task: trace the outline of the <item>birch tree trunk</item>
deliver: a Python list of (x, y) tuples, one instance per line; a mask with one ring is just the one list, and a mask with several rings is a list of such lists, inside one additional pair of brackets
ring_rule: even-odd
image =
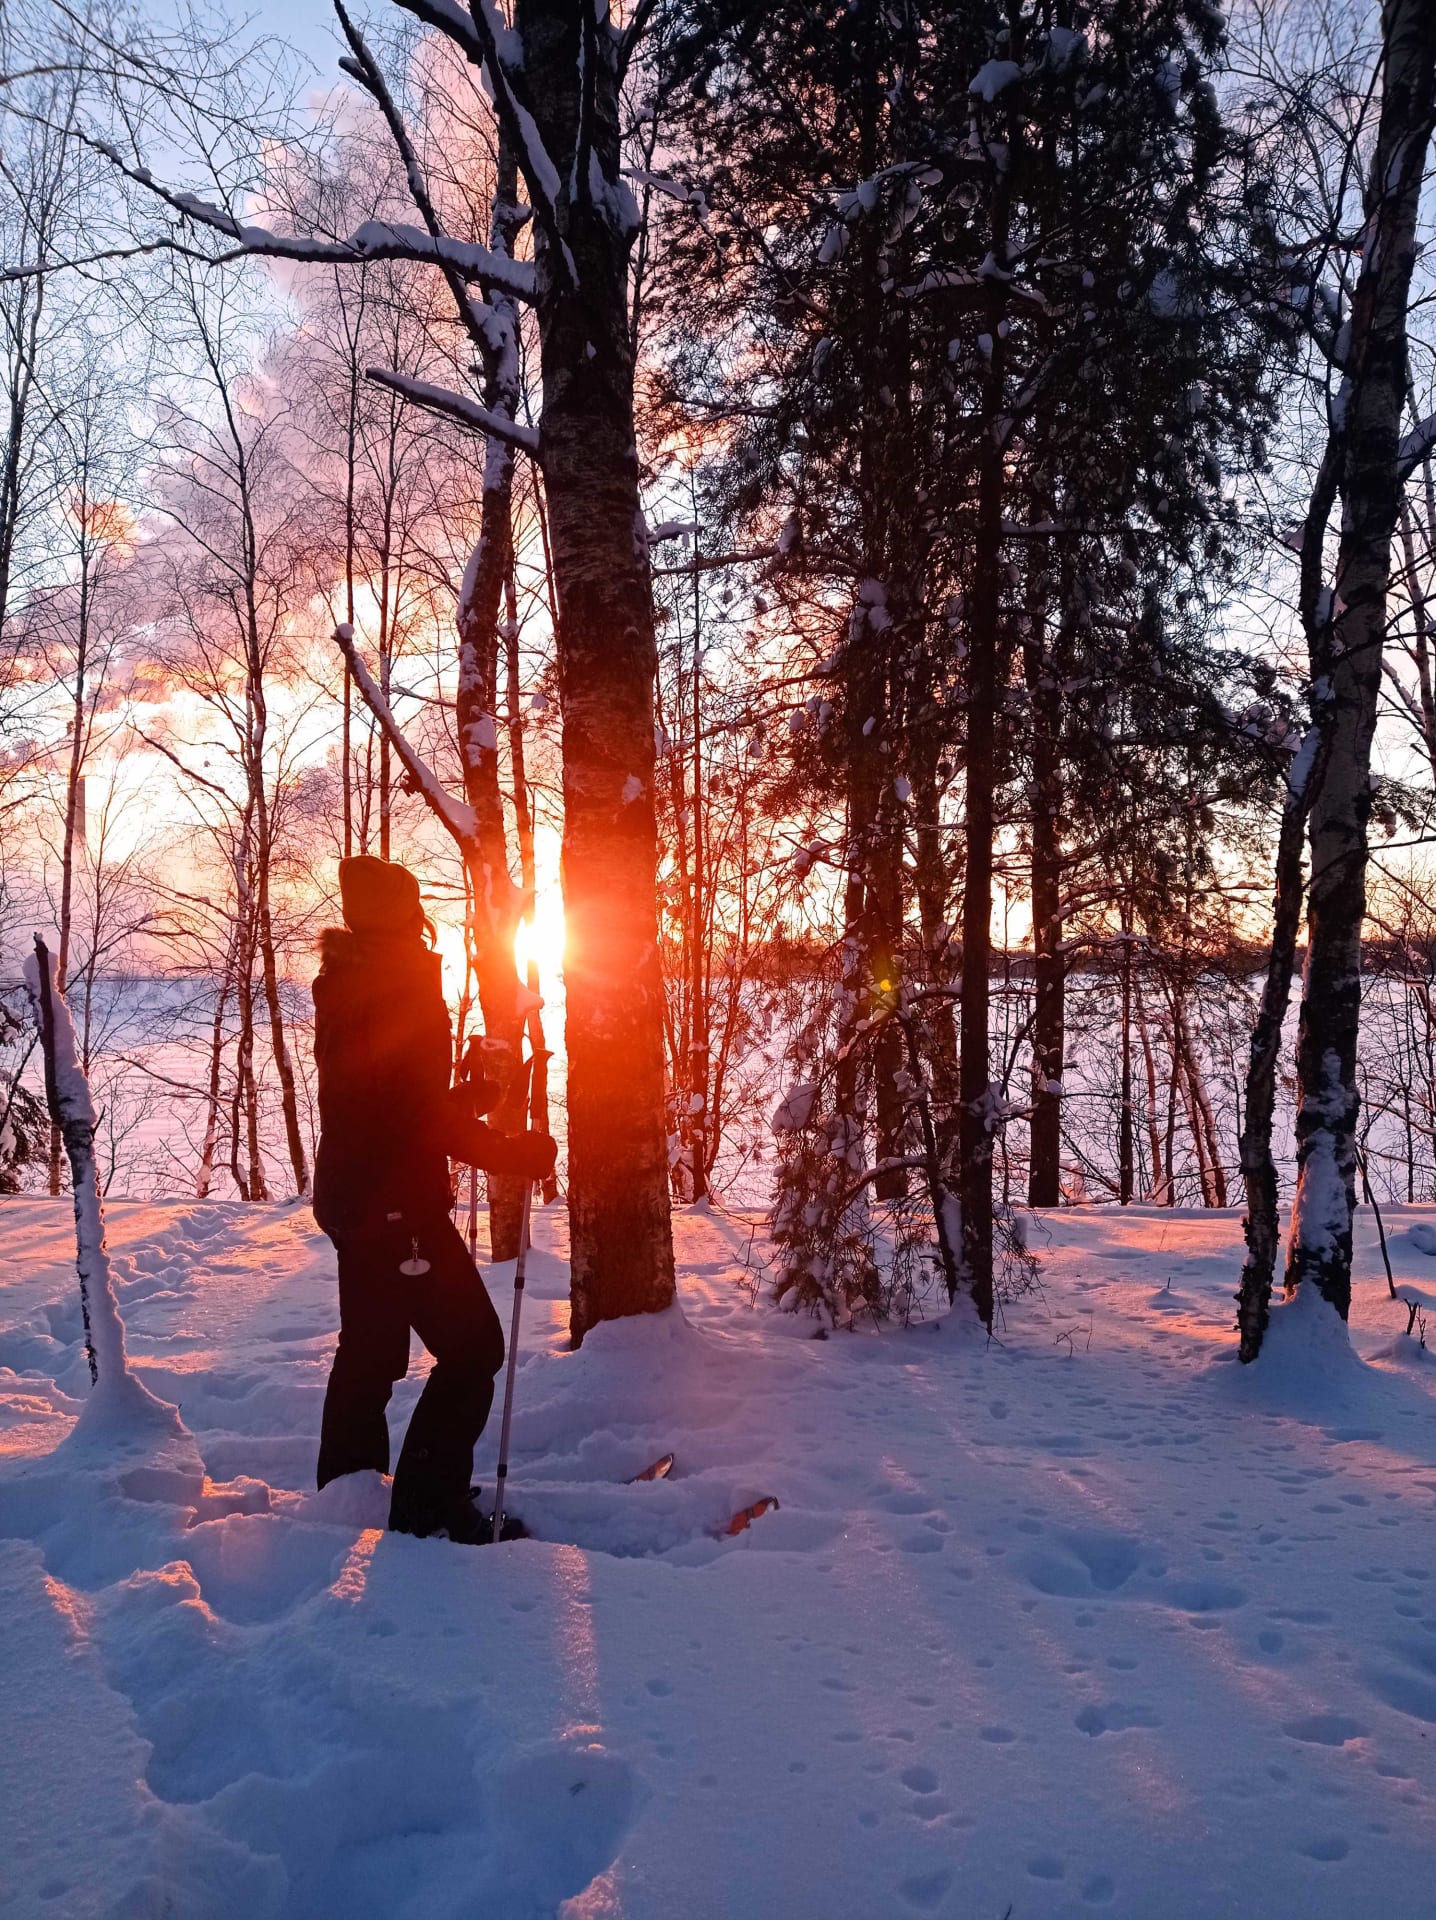
[(195, 1186), (196, 1198), (207, 1199), (211, 1190), (219, 1131), (221, 1085), (225, 1018), (230, 993), (233, 947), (233, 941), (217, 986), (215, 1007), (211, 1027), (206, 1093), (205, 1122)]
[(1297, 1185), (1286, 1273), (1287, 1293), (1309, 1281), (1345, 1320), (1349, 1310), (1359, 1097), (1356, 1084), (1371, 752), (1381, 680), (1391, 553), (1400, 500), (1399, 449), (1406, 384), (1406, 324), (1422, 179), (1436, 106), (1436, 19), (1428, 0), (1385, 0), (1382, 21), (1384, 79), (1379, 134), (1367, 190), (1363, 256), (1350, 319), (1341, 470), (1342, 524), (1336, 571), (1331, 670), (1331, 725), (1323, 779), (1312, 803), (1307, 956), (1298, 1040)]
[[(84, 842), (83, 804), (91, 597), (91, 555), (82, 519), (73, 694), (71, 709), (71, 734), (64, 814), (56, 983), (62, 995), (67, 987), (73, 922), (75, 862), (78, 838), (82, 851)], [(59, 1123), (52, 1118), (49, 1147), (48, 1190), (51, 1196), (59, 1195), (62, 1135)]]
[(55, 962), (41, 936), (35, 935), (35, 953), (24, 964), (25, 983), (40, 1034), (47, 1103), (51, 1119), (62, 1135), (71, 1172), (77, 1263), (86, 1353), (93, 1391), (82, 1419), (121, 1420), (174, 1432), (181, 1431), (177, 1409), (153, 1396), (129, 1371), (123, 1325), (117, 1305), (105, 1237), (103, 1209), (95, 1150), (96, 1111), (79, 1057), (70, 1012), (56, 981)]
[(258, 948), (272, 1054), (279, 1083), (287, 1150), (298, 1199), (306, 1197), (310, 1186), (307, 1160), (299, 1118), (295, 1075), (286, 1037), (271, 906), (270, 880), (273, 857), (273, 835), (264, 761), (268, 721), (264, 663), (258, 639), (251, 570), (245, 582), (250, 595), (247, 611), (247, 657), (250, 680), (250, 722), (246, 730), (245, 754), (254, 824), (254, 942)]
[(1307, 821), (1314, 793), (1320, 785), (1331, 690), (1329, 597), (1322, 593), (1322, 554), (1336, 490), (1338, 442), (1330, 436), (1303, 526), (1300, 563), (1299, 604), (1316, 688), (1309, 731), (1287, 776), (1276, 859), (1272, 935), (1258, 1015), (1252, 1032), (1245, 1093), (1246, 1115), (1240, 1138), (1240, 1160), (1246, 1204), (1243, 1226), (1246, 1252), (1237, 1295), (1240, 1358), (1245, 1364), (1257, 1358), (1266, 1329), (1280, 1237), (1278, 1182), (1272, 1146), (1278, 1063), (1294, 974), (1304, 895), (1303, 856)]

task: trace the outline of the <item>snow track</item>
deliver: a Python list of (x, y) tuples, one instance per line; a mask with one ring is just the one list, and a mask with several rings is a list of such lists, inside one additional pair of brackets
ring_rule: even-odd
[[(1333, 1362), (1322, 1325), (1280, 1308), (1268, 1365), (1241, 1371), (1228, 1358), (1239, 1232), (1235, 1216), (1099, 1211), (1043, 1217), (1045, 1289), (987, 1349), (959, 1315), (902, 1332), (811, 1340), (812, 1324), (751, 1306), (737, 1279), (750, 1224), (695, 1210), (677, 1219), (683, 1313), (598, 1329), (577, 1356), (564, 1350), (563, 1215), (541, 1218), (518, 1386), (512, 1500), (540, 1537), (493, 1552), (383, 1534), (386, 1486), (374, 1475), (307, 1492), (334, 1323), (332, 1260), (300, 1210), (186, 1203), (112, 1206), (109, 1231), (131, 1355), (144, 1383), (182, 1408), (184, 1436), (72, 1429), (88, 1389), (63, 1202), (0, 1202), (0, 1624), (9, 1657), (0, 1737), (0, 1909), (9, 1915), (204, 1920), (729, 1920), (1130, 1916), (1130, 1920), (1339, 1920), (1425, 1916), (1436, 1846), (1436, 1373), (1373, 1278), (1357, 1286), (1357, 1361)], [(1430, 1280), (1429, 1210), (1399, 1208), (1389, 1225), (1402, 1282)], [(708, 1527), (768, 1491), (783, 1503), (738, 1540), (715, 1542)], [(679, 1462), (670, 1480), (628, 1487), (625, 1477), (671, 1445)], [(395, 1394), (394, 1431), (418, 1393), (418, 1372)], [(1380, 1272), (1361, 1222), (1361, 1273)]]

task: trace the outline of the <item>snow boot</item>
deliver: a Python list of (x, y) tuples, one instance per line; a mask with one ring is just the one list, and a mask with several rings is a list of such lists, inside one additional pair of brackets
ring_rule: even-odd
[[(493, 1544), (493, 1524), (491, 1516), (483, 1512), (477, 1504), (478, 1488), (474, 1488), (445, 1508), (434, 1510), (422, 1515), (406, 1513), (397, 1520), (391, 1515), (390, 1530), (408, 1533), (421, 1538), (446, 1538), (454, 1543), (476, 1545)], [(528, 1530), (516, 1515), (506, 1512), (501, 1537), (504, 1542), (529, 1537)]]

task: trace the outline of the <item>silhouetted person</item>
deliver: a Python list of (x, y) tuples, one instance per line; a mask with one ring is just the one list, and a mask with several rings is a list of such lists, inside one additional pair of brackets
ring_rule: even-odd
[(552, 1172), (556, 1148), (548, 1134), (505, 1135), (478, 1121), (471, 1093), (451, 1087), (453, 1035), (416, 879), (402, 866), (359, 855), (339, 862), (339, 880), (345, 927), (322, 934), (322, 965), (313, 985), (320, 1136), (314, 1183), (314, 1217), (337, 1249), (341, 1329), (323, 1412), (317, 1485), (362, 1469), (389, 1470), (387, 1407), (394, 1383), (407, 1373), (411, 1327), (434, 1356), (435, 1363), (412, 1416), (392, 1484), (390, 1527), (474, 1542), (488, 1537), (489, 1524), (470, 1499), (473, 1448), (489, 1413), (505, 1349), (500, 1323), (451, 1214), (449, 1159), (532, 1181)]

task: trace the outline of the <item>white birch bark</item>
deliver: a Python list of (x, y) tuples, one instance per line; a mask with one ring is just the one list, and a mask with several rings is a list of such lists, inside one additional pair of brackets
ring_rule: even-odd
[(47, 1099), (53, 1125), (60, 1131), (71, 1170), (78, 1273), (86, 1347), (93, 1392), (87, 1407), (110, 1417), (180, 1428), (176, 1409), (152, 1395), (129, 1371), (123, 1324), (119, 1313), (105, 1238), (104, 1218), (94, 1146), (96, 1115), (87, 1079), (81, 1066), (69, 1008), (56, 980), (55, 959), (37, 934), (34, 953), (25, 961), (24, 978), (41, 1036)]

